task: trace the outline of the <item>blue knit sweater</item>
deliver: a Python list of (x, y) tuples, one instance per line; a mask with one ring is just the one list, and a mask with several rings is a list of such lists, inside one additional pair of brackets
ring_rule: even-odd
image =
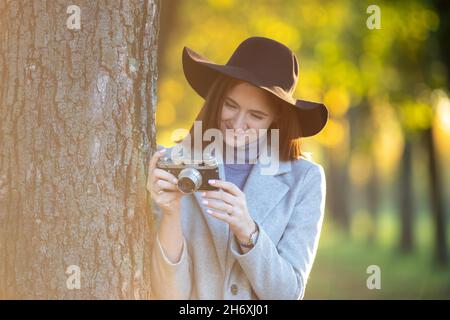
[[(249, 144), (245, 144), (245, 164), (242, 160), (238, 162), (238, 149), (234, 147), (234, 162), (228, 164), (227, 161), (224, 161), (225, 180), (233, 183), (237, 186), (242, 190), (243, 190), (245, 183), (252, 168), (254, 164), (250, 159), (249, 150)], [(224, 146), (224, 159), (226, 159), (226, 146)]]

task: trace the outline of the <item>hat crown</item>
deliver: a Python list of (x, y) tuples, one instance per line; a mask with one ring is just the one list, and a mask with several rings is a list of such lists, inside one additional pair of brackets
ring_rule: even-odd
[(278, 87), (290, 95), (292, 95), (298, 82), (298, 76), (299, 70), (298, 61), (294, 53), (286, 46), (281, 43), (271, 39), (262, 37), (251, 37), (242, 42), (236, 49), (226, 65), (229, 66), (241, 68), (245, 70), (255, 77), (259, 83), (263, 86), (274, 88)]

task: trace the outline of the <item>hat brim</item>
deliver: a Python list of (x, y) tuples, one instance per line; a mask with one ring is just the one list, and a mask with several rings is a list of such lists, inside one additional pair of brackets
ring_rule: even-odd
[(283, 96), (272, 88), (267, 87), (260, 83), (257, 78), (246, 70), (241, 68), (230, 66), (217, 64), (207, 59), (188, 47), (183, 47), (182, 61), (184, 74), (191, 87), (202, 97), (206, 99), (211, 85), (217, 77), (222, 74), (237, 79), (248, 82), (258, 87), (267, 91), (280, 100), (284, 104), (289, 107), (295, 107), (297, 112), (302, 132), (302, 137), (307, 137), (312, 136), (320, 132), (324, 127), (328, 119), (328, 111), (325, 105), (321, 103), (297, 99), (293, 100)]

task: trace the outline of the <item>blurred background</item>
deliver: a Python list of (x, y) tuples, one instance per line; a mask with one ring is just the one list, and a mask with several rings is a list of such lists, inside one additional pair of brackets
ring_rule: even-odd
[[(303, 139), (303, 150), (312, 153), (313, 160), (323, 165), (327, 179), (326, 213), (318, 253), (308, 284), (305, 299), (450, 299), (449, 233), (450, 187), (450, 99), (449, 5), (447, 1), (381, 1), (371, 2), (356, 0), (316, 1), (162, 0), (159, 57), (158, 101), (156, 118), (158, 143), (169, 147), (189, 129), (204, 101), (190, 88), (183, 74), (181, 59), (182, 48), (186, 46), (217, 63), (225, 64), (239, 43), (251, 36), (265, 36), (284, 43), (296, 53), (300, 63), (300, 80), (294, 97), (324, 102), (330, 110), (330, 119), (324, 130), (315, 137)], [(381, 289), (368, 289), (366, 282), (369, 276), (366, 269), (371, 265), (378, 265), (381, 271)], [(369, 29), (366, 23), (371, 14), (366, 11), (371, 3), (380, 7), (381, 29)]]

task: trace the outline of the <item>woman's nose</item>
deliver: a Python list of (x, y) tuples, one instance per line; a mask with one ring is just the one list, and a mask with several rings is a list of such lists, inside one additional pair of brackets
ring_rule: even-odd
[(240, 113), (238, 114), (237, 114), (233, 122), (233, 128), (234, 130), (241, 129), (245, 130), (247, 129), (245, 115), (246, 114)]

